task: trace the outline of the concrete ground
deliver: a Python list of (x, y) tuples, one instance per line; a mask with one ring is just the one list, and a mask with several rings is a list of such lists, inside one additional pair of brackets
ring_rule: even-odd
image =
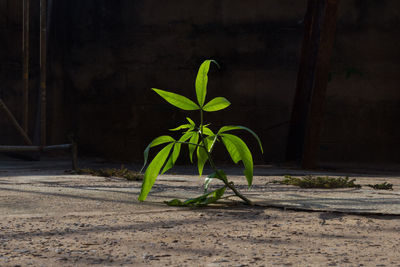
[[(63, 266), (114, 265), (163, 266), (320, 266), (400, 266), (400, 254), (399, 249), (400, 235), (400, 177), (396, 173), (374, 174), (341, 173), (333, 172), (309, 172), (256, 165), (253, 189), (248, 191), (240, 169), (228, 166), (229, 177), (236, 183), (244, 194), (256, 203), (257, 207), (250, 207), (239, 204), (235, 198), (213, 207), (196, 209), (167, 207), (162, 202), (174, 198), (183, 199), (201, 195), (203, 179), (195, 175), (195, 169), (190, 167), (178, 167), (172, 174), (160, 176), (146, 202), (140, 204), (137, 200), (141, 183), (119, 179), (67, 174), (65, 170), (71, 167), (67, 160), (49, 159), (39, 162), (29, 162), (0, 157), (0, 266), (33, 265), (53, 266), (59, 263)], [(282, 179), (285, 174), (299, 176), (307, 174), (337, 176), (349, 176), (362, 185), (386, 182), (394, 184), (394, 191), (382, 191), (364, 187), (360, 189), (306, 189), (269, 183), (274, 180)], [(102, 168), (107, 166), (118, 167), (101, 161), (92, 160), (80, 162), (87, 167)]]

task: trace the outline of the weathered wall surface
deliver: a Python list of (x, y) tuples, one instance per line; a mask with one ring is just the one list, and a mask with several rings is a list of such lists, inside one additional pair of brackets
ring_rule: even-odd
[(332, 81), (329, 85), (328, 91), (326, 113), (320, 153), (320, 157), (325, 160), (337, 161), (384, 162), (400, 162), (400, 88), (399, 84), (400, 78), (400, 9), (400, 1), (359, 1), (341, 1), (340, 17), (334, 56), (333, 60)]
[[(104, 0), (69, 1), (59, 0), (54, 2), (49, 54), (51, 74), (49, 84), (49, 138), (51, 143), (61, 143), (70, 132), (75, 134), (84, 153), (120, 159), (139, 160), (146, 145), (154, 137), (164, 133), (166, 129), (175, 127), (187, 114), (172, 108), (151, 91), (151, 87), (170, 90), (194, 98), (194, 81), (198, 66), (204, 59), (213, 58), (219, 61), (223, 68), (219, 71), (214, 68), (210, 74), (209, 97), (226, 96), (233, 104), (228, 110), (207, 116), (215, 127), (225, 124), (240, 124), (248, 126), (259, 134), (265, 146), (265, 156), (257, 154), (255, 143), (247, 135), (258, 162), (284, 160), (288, 124), (270, 130), (271, 126), (289, 121), (294, 93), (303, 27), (302, 23), (307, 1), (271, 0), (209, 0), (205, 1), (179, 0), (112, 1)], [(399, 74), (399, 19), (400, 1), (347, 0), (342, 2), (338, 32), (333, 61), (332, 80), (329, 85), (325, 120), (320, 153), (321, 161), (399, 162), (399, 137), (400, 95), (397, 83)], [(21, 85), (17, 78), (11, 80), (2, 75), (2, 84), (12, 84), (14, 89)], [(16, 53), (11, 45), (9, 53), (0, 52), (1, 59), (5, 54)], [(13, 30), (13, 41), (18, 41), (18, 31)], [(190, 112), (189, 116), (198, 121), (198, 114)]]

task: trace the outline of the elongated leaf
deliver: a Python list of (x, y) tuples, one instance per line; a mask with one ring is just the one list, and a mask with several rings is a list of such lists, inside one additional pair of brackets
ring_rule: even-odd
[(185, 132), (181, 137), (179, 140), (179, 142), (185, 142), (190, 139), (195, 132), (191, 131), (187, 132)]
[(207, 193), (209, 186), (211, 183), (213, 179), (214, 178), (207, 177), (206, 179), (205, 177), (204, 188), (204, 193)]
[(174, 146), (173, 150), (168, 159), (167, 162), (164, 167), (161, 173), (162, 174), (163, 174), (172, 168), (175, 164), (180, 154), (181, 148), (181, 144), (179, 143), (175, 143)]
[[(162, 172), (162, 174), (163, 174), (174, 166), (180, 154), (181, 148), (182, 143), (175, 143), (173, 151), (169, 157), (167, 163), (166, 163)], [(185, 132), (187, 133), (183, 134), (179, 140), (179, 142), (185, 142), (192, 136), (194, 132)]]
[(213, 136), (214, 134), (212, 131), (212, 130), (205, 126), (203, 126), (203, 134), (209, 136)]
[(140, 172), (142, 172), (146, 165), (147, 164), (148, 156), (150, 149), (151, 148), (162, 144), (167, 143), (175, 142), (175, 139), (169, 136), (165, 136), (167, 135), (158, 137), (151, 142), (144, 151), (144, 164)]
[(241, 161), (241, 156), (239, 151), (238, 150), (236, 146), (231, 140), (227, 138), (223, 138), (223, 135), (221, 138), (226, 148), (232, 159), (235, 164), (239, 163), (240, 159)]
[(181, 95), (158, 89), (152, 88), (152, 90), (153, 90), (168, 102), (172, 105), (181, 109), (190, 111), (191, 110), (199, 110), (200, 108), (198, 105), (191, 100)]
[(222, 133), (221, 138), (231, 157), (234, 162), (237, 163), (240, 161), (242, 161), (244, 165), (245, 169), (244, 173), (246, 177), (249, 187), (252, 185), (253, 175), (253, 161), (251, 153), (246, 144), (239, 137), (229, 134), (223, 134)]
[(160, 151), (152, 161), (147, 169), (145, 173), (144, 178), (142, 185), (141, 192), (139, 197), (139, 201), (145, 201), (146, 198), (151, 189), (154, 184), (156, 179), (159, 174), (162, 167), (167, 159), (168, 156), (174, 144), (172, 143), (173, 144), (169, 144)]
[(204, 148), (199, 146), (198, 148), (197, 146), (197, 150), (198, 168), (199, 176), (202, 176), (202, 171), (203, 173), (204, 166), (208, 159), (208, 155)]
[(204, 111), (209, 112), (213, 112), (225, 109), (226, 108), (231, 104), (226, 98), (222, 97), (219, 97), (215, 98), (206, 104), (203, 108)]
[(210, 136), (206, 138), (201, 142), (201, 145), (206, 147), (207, 151), (201, 146), (197, 147), (197, 151), (198, 165), (199, 176), (201, 176), (204, 168), (204, 166), (208, 159), (209, 158), (208, 155), (207, 150), (209, 153), (213, 142), (214, 137)]
[(179, 207), (184, 206), (183, 202), (181, 200), (177, 199), (173, 199), (169, 201), (165, 201), (163, 202), (169, 206)]
[(181, 125), (173, 129), (168, 129), (171, 131), (177, 131), (185, 129), (189, 129), (193, 126), (190, 124), (185, 124)]
[(209, 186), (211, 183), (213, 179), (225, 180), (225, 182), (227, 178), (225, 172), (222, 170), (218, 170), (218, 171), (211, 174), (206, 178), (205, 177), (204, 188), (204, 193), (207, 193)]
[(161, 175), (163, 174), (172, 168), (174, 164), (173, 163), (173, 158), (172, 154), (170, 154), (166, 162), (162, 171), (161, 170)]
[(208, 176), (208, 178), (216, 178), (222, 180), (226, 180), (227, 178), (227, 177), (224, 171), (222, 170), (218, 170), (218, 171), (213, 173)]
[(195, 126), (195, 122), (191, 119), (189, 117), (185, 118), (187, 119), (189, 123), (193, 126)]
[(208, 137), (213, 139), (211, 140), (210, 138), (211, 144), (209, 148), (209, 152), (212, 153), (213, 150), (216, 142), (218, 141), (218, 135), (213, 135), (215, 136), (210, 136)]
[(253, 135), (256, 139), (260, 147), (262, 154), (263, 152), (263, 147), (260, 139), (256, 133), (250, 129), (246, 127), (242, 126), (224, 126), (219, 130), (218, 134), (221, 134), (228, 131), (237, 130), (243, 130), (247, 131)]
[(221, 188), (216, 190), (209, 193), (207, 193), (196, 198), (186, 200), (186, 201), (182, 202), (182, 201), (178, 199), (174, 199), (170, 201), (166, 201), (165, 203), (170, 206), (205, 206), (217, 202), (223, 195), (225, 192), (226, 188), (225, 186)]
[[(198, 144), (199, 136), (198, 132), (193, 132), (191, 137), (189, 141), (190, 143), (194, 144)], [(193, 163), (193, 154), (197, 146), (189, 144), (188, 149), (189, 147), (189, 155), (191, 163)]]
[(210, 68), (210, 63), (214, 63), (218, 66), (219, 66), (217, 62), (213, 60), (207, 60), (202, 63), (202, 64), (199, 69), (197, 76), (195, 85), (198, 104), (202, 107), (203, 107), (205, 100), (207, 92), (208, 77), (208, 73)]

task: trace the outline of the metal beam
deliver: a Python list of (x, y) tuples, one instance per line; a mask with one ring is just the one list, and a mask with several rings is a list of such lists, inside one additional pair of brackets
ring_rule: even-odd
[(28, 134), (29, 120), (29, 66), (30, 50), (29, 52), (30, 46), (30, 0), (23, 0), (23, 37), (22, 54), (23, 54), (22, 58), (23, 64), (23, 99), (22, 104), (23, 112), (22, 126), (25, 132)]
[(41, 146), (46, 146), (46, 116), (47, 98), (46, 93), (47, 95), (47, 0), (40, 0), (40, 142)]
[(309, 0), (305, 22), (305, 34), (304, 38), (296, 91), (292, 114), (289, 136), (287, 154), (287, 160), (296, 160), (301, 162), (301, 167), (307, 169), (314, 168), (316, 164), (316, 155), (318, 151), (324, 112), (324, 102), (327, 88), (331, 58), (333, 47), (336, 29), (339, 0)]
[(4, 110), (7, 116), (8, 116), (12, 123), (23, 138), (26, 144), (31, 145), (32, 145), (32, 142), (24, 130), (20, 125), (12, 113), (3, 101), (4, 100), (0, 99), (0, 108)]
[(0, 152), (43, 152), (61, 150), (71, 150), (72, 160), (72, 169), (76, 171), (77, 169), (78, 171), (77, 157), (78, 155), (76, 142), (71, 144), (67, 144), (48, 146), (43, 147), (41, 146), (6, 146), (0, 145)]

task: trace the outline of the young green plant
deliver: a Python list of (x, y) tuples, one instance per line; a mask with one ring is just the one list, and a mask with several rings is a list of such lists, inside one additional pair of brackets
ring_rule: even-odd
[[(177, 139), (167, 135), (161, 136), (153, 140), (144, 151), (144, 165), (142, 171), (147, 163), (150, 149), (156, 146), (166, 145), (153, 159), (147, 168), (145, 173), (139, 198), (140, 201), (145, 201), (159, 174), (163, 174), (174, 166), (180, 154), (182, 144), (188, 146), (190, 160), (193, 164), (194, 158), (194, 154), (196, 151), (198, 171), (201, 177), (205, 165), (208, 161), (214, 172), (206, 178), (204, 184), (204, 194), (199, 197), (182, 201), (175, 199), (167, 202), (168, 205), (177, 206), (200, 206), (214, 203), (223, 196), (227, 188), (231, 189), (235, 195), (242, 199), (246, 204), (252, 205), (251, 201), (239, 192), (233, 182), (229, 181), (224, 171), (217, 168), (212, 156), (213, 149), (217, 143), (222, 142), (235, 164), (242, 162), (244, 166), (244, 172), (249, 188), (252, 186), (253, 178), (253, 160), (251, 152), (245, 142), (240, 138), (230, 132), (236, 130), (245, 130), (254, 136), (258, 142), (262, 153), (263, 150), (260, 138), (251, 130), (243, 126), (225, 126), (221, 128), (215, 133), (210, 129), (209, 124), (204, 124), (204, 116), (205, 112), (214, 112), (222, 110), (228, 107), (231, 103), (224, 97), (217, 97), (206, 103), (206, 99), (208, 80), (208, 74), (211, 64), (214, 63), (219, 67), (218, 63), (213, 60), (207, 60), (202, 63), (199, 69), (195, 84), (197, 103), (181, 95), (158, 89), (153, 88), (153, 90), (170, 104), (185, 111), (199, 111), (200, 115), (200, 124), (196, 125), (192, 119), (188, 118), (186, 123), (169, 131), (182, 131), (181, 136)], [(215, 191), (208, 192), (210, 182), (214, 179), (220, 180), (224, 185)]]

